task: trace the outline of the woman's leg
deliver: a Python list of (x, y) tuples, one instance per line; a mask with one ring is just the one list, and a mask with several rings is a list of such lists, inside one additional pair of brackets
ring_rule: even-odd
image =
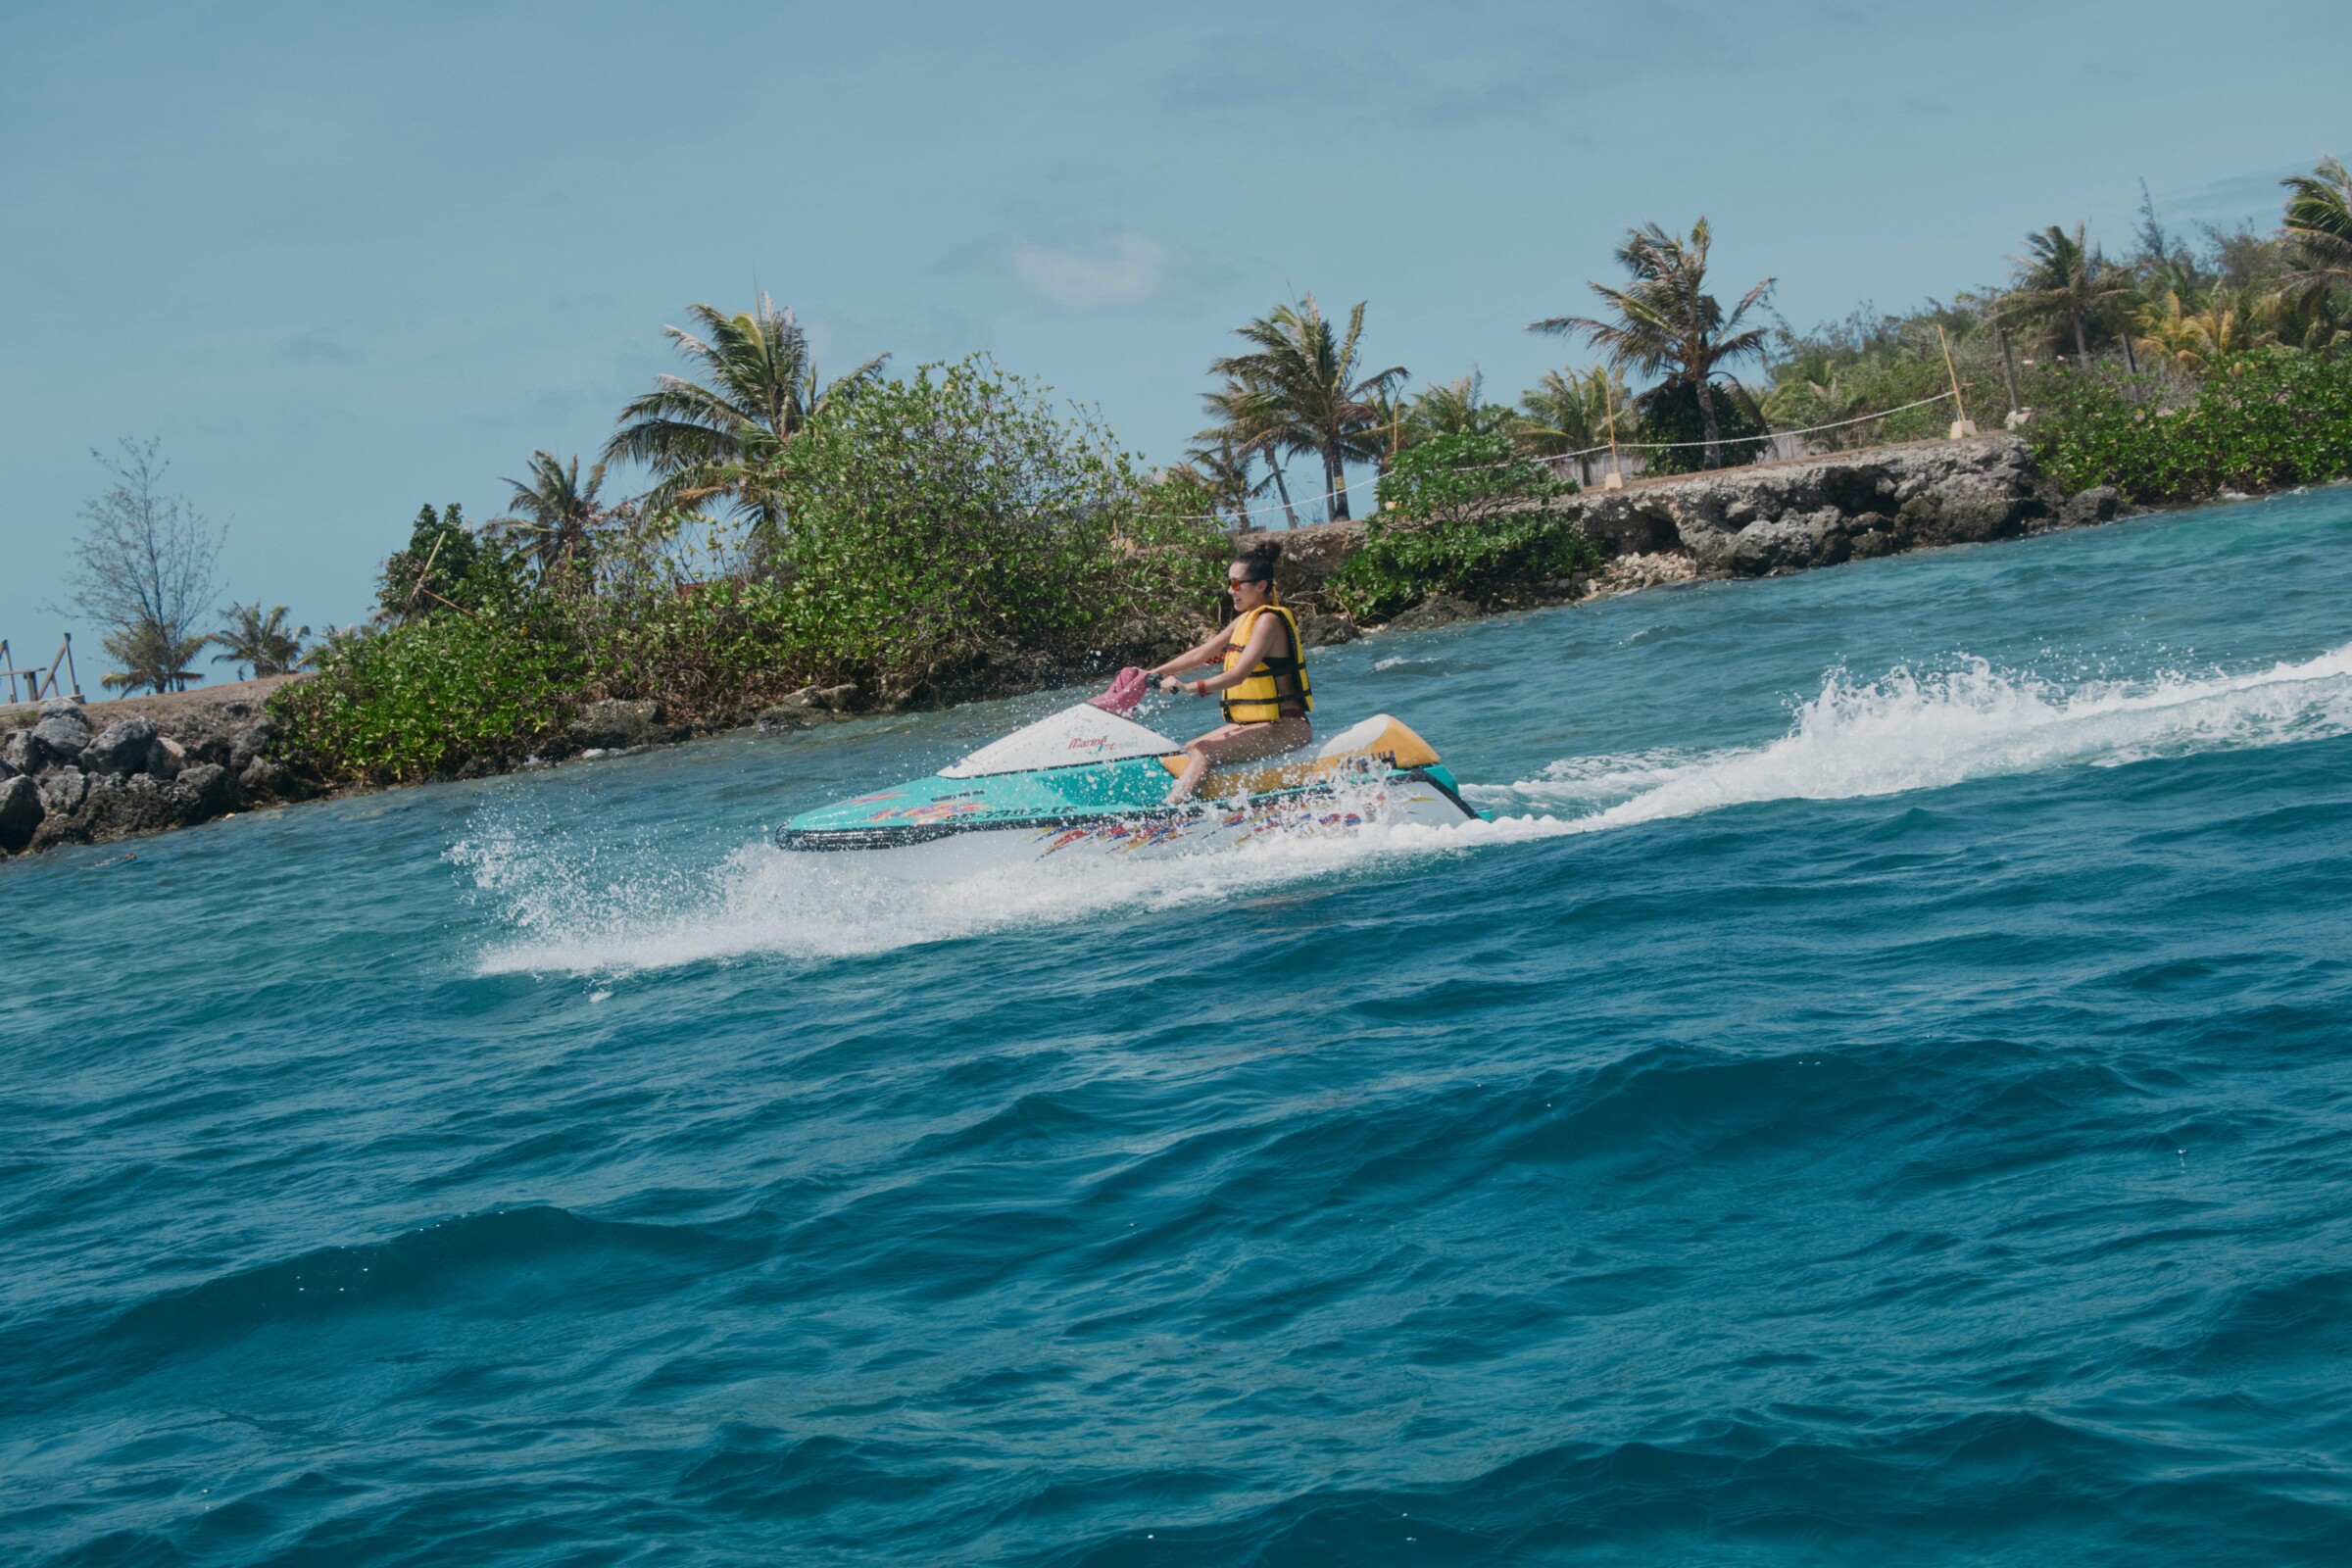
[(1190, 799), (1211, 767), (1217, 763), (1251, 760), (1276, 755), (1306, 744), (1312, 737), (1311, 722), (1304, 715), (1257, 723), (1228, 724), (1200, 736), (1184, 746), (1185, 767), (1166, 801), (1174, 805)]

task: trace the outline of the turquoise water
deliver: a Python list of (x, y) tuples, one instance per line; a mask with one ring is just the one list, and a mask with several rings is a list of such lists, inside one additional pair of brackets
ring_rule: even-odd
[(1, 866), (0, 1560), (48, 1564), (1129, 1563), (2308, 1563), (2352, 1555), (2352, 1209), (2346, 1028), (2352, 909), (2352, 493), (2333, 491), (1761, 582), (1712, 584), (1348, 646), (1317, 661), (1326, 727), (1391, 710), (1427, 734), (1498, 822), (1221, 858), (894, 890), (840, 856), (781, 856), (766, 831), (807, 806), (928, 770), (1067, 696), (760, 736), (230, 820), (172, 838)]

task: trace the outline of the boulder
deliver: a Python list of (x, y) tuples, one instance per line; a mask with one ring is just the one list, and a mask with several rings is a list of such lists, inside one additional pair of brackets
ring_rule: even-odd
[(137, 716), (117, 721), (100, 732), (83, 750), (80, 764), (87, 772), (118, 777), (146, 769), (149, 756), (158, 738), (157, 726), (150, 717)]
[(62, 762), (76, 762), (92, 737), (88, 724), (78, 709), (68, 708), (60, 711), (44, 715), (32, 729), (32, 738)]
[(589, 704), (565, 726), (570, 740), (584, 749), (618, 750), (647, 745), (662, 744), (679, 738), (681, 733), (664, 723), (662, 707), (656, 701), (612, 699)]
[(88, 777), (81, 769), (69, 765), (50, 772), (39, 780), (39, 788), (46, 815), (54, 816), (71, 815), (82, 806), (89, 790)]
[[(858, 703), (860, 688), (854, 682), (828, 687), (807, 686), (790, 694), (775, 704), (760, 711), (754, 722), (763, 729), (791, 729), (808, 726), (854, 710)], [(985, 681), (977, 688), (983, 691), (992, 689)], [(995, 662), (982, 660), (984, 665)]]
[(2114, 486), (2100, 485), (2082, 491), (2067, 499), (2061, 511), (2061, 522), (2067, 526), (2082, 526), (2110, 521), (2118, 515), (2122, 503), (2122, 493)]
[(238, 785), (248, 799), (291, 800), (299, 797), (292, 772), (283, 765), (264, 757), (255, 757), (238, 772)]
[(241, 775), (255, 760), (263, 757), (276, 737), (275, 725), (266, 717), (236, 732), (231, 742), (228, 765)]
[(159, 735), (152, 744), (141, 770), (168, 781), (177, 776), (188, 761), (188, 755), (180, 743), (171, 737)]
[(80, 809), (57, 823), (77, 840), (103, 843), (178, 828), (190, 820), (185, 804), (172, 787), (149, 775), (135, 774), (123, 779), (102, 777), (93, 783)]
[(171, 787), (170, 793), (184, 810), (186, 822), (204, 821), (235, 809), (240, 801), (236, 780), (224, 767), (214, 763), (202, 763), (184, 770)]
[(83, 713), (81, 704), (74, 698), (63, 696), (53, 696), (42, 700), (37, 704), (37, 711), (41, 717), (59, 716), (69, 714), (83, 718), (86, 728), (86, 717)]
[(46, 812), (37, 785), (28, 777), (17, 775), (0, 782), (0, 850), (12, 854), (21, 852), (29, 845)]
[(1398, 614), (1387, 623), (1389, 630), (1405, 631), (1428, 629), (1475, 617), (1478, 613), (1476, 607), (1461, 599), (1438, 594), (1427, 599)]
[(17, 773), (27, 774), (39, 771), (48, 760), (46, 752), (34, 738), (29, 728), (20, 728), (10, 732), (4, 742), (0, 742), (0, 760)]
[(1794, 516), (1782, 516), (1751, 522), (1738, 533), (1732, 553), (1730, 566), (1738, 575), (1756, 576), (1799, 569), (1812, 564), (1816, 549), (1815, 531), (1806, 519)]
[(1362, 634), (1361, 628), (1345, 614), (1310, 612), (1298, 614), (1300, 639), (1307, 648), (1340, 645), (1357, 640)]

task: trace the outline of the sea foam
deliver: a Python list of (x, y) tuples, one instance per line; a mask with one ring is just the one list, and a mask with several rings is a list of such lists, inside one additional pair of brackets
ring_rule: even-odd
[(2317, 739), (2352, 732), (2352, 644), (2310, 660), (2249, 672), (2056, 683), (1969, 661), (1939, 672), (1899, 668), (1866, 682), (1833, 670), (1781, 737), (1762, 745), (1688, 753), (1665, 750), (1563, 759), (1524, 782), (1464, 788), (1495, 819), (1449, 826), (1378, 825), (1348, 835), (1286, 840), (1173, 858), (1091, 860), (993, 868), (933, 885), (876, 873), (863, 856), (789, 854), (764, 844), (738, 847), (702, 870), (645, 871), (667, 862), (660, 854), (594, 851), (568, 858), (559, 839), (491, 812), (451, 855), (498, 912), (501, 929), (478, 957), (482, 972), (612, 973), (761, 956), (819, 961), (1009, 930), (1062, 926), (1120, 912), (1175, 908), (1296, 883), (1400, 867), (1415, 859), (1612, 829), (1782, 800), (1837, 800), (1935, 790), (1976, 779)]

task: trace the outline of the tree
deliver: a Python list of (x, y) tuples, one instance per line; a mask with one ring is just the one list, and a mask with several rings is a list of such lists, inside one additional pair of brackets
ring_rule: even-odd
[(1270, 483), (1277, 492), (1289, 528), (1296, 529), (1299, 524), (1282, 466), (1280, 449), (1271, 443), (1275, 428), (1270, 412), (1270, 400), (1233, 381), (1221, 391), (1202, 395), (1204, 408), (1219, 422), (1199, 434), (1198, 441), (1227, 446), (1239, 461), (1245, 477), (1251, 460), (1264, 459), (1269, 476), (1250, 494), (1261, 494), (1265, 483)]
[(1273, 481), (1272, 469), (1266, 479), (1251, 480), (1252, 455), (1237, 442), (1235, 432), (1228, 427), (1202, 432), (1189, 451), (1187, 465), (1206, 490), (1216, 511), (1232, 514), (1237, 529), (1250, 526), (1250, 502), (1262, 494)]
[(829, 385), (820, 384), (806, 336), (790, 309), (779, 311), (763, 292), (752, 313), (725, 315), (708, 304), (691, 304), (688, 313), (704, 335), (664, 325), (679, 354), (700, 370), (703, 380), (662, 374), (655, 390), (628, 403), (603, 457), (643, 462), (658, 478), (648, 498), (657, 505), (698, 508), (720, 497), (772, 532), (784, 522), (778, 496), (767, 478), (784, 447), (829, 398), (876, 378), (887, 355), (870, 360)]
[(378, 584), (378, 614), (386, 620), (398, 620), (453, 607), (466, 597), (465, 585), (482, 554), (482, 546), (465, 520), (461, 507), (453, 502), (437, 514), (429, 504), (422, 507), (413, 522), (409, 546), (386, 559)]
[(188, 683), (204, 678), (200, 671), (187, 667), (209, 639), (203, 634), (173, 639), (156, 622), (145, 622), (109, 631), (102, 640), (103, 649), (123, 667), (103, 673), (100, 684), (111, 690), (135, 691), (143, 688), (157, 693), (183, 690)]
[[(1613, 419), (1623, 421), (1629, 399), (1622, 373), (1606, 368), (1594, 368), (1580, 371), (1546, 371), (1537, 386), (1523, 394), (1519, 404), (1520, 416), (1510, 428), (1520, 450), (1532, 456), (1555, 458), (1589, 452), (1609, 442)], [(1590, 472), (1585, 458), (1578, 458), (1580, 478)]]
[(2082, 364), (2089, 365), (2089, 325), (2129, 289), (2129, 279), (2120, 270), (2109, 267), (2097, 246), (2086, 241), (2084, 225), (2079, 223), (2071, 236), (2056, 224), (2027, 237), (2027, 256), (2011, 258), (2015, 268), (2012, 289), (2001, 307), (2004, 322), (2039, 327), (2046, 347), (2059, 352), (2069, 329)]
[(1724, 366), (1764, 352), (1766, 328), (1740, 328), (1748, 312), (1768, 299), (1776, 279), (1757, 282), (1728, 314), (1705, 286), (1712, 231), (1702, 215), (1687, 236), (1668, 232), (1655, 222), (1631, 230), (1614, 254), (1632, 280), (1623, 290), (1594, 282), (1590, 285), (1610, 312), (1607, 318), (1564, 315), (1530, 323), (1529, 331), (1581, 335), (1607, 354), (1610, 368), (1653, 375), (1664, 371), (1665, 381), (1642, 396), (1645, 404), (1677, 387), (1688, 387), (1695, 398), (1704, 433), (1704, 467), (1722, 466), (1721, 427), (1712, 388), (1717, 377), (1731, 379)]
[(1508, 431), (1514, 420), (1511, 409), (1485, 401), (1483, 374), (1475, 366), (1469, 374), (1432, 386), (1413, 401), (1408, 417), (1414, 439), (1427, 439), (1441, 435), (1492, 435)]
[(2137, 319), (2140, 348), (2156, 357), (2198, 375), (2206, 372), (2221, 361), (2276, 340), (2276, 333), (2270, 324), (2275, 313), (2269, 300), (2243, 300), (2230, 290), (2218, 288), (2210, 292), (2202, 309), (2192, 309), (2178, 292), (2167, 292), (2162, 300), (2142, 311)]
[(1236, 381), (1243, 396), (1243, 413), (1255, 444), (1267, 450), (1319, 456), (1324, 466), (1333, 520), (1350, 516), (1345, 470), (1348, 461), (1377, 462), (1385, 451), (1379, 428), (1380, 411), (1371, 400), (1407, 376), (1402, 366), (1361, 375), (1360, 338), (1366, 305), (1353, 306), (1344, 332), (1335, 331), (1311, 293), (1235, 330), (1252, 352), (1214, 361), (1211, 369)]
[(2289, 176), (2280, 182), (2293, 193), (2286, 204), (2283, 227), (2291, 243), (2295, 269), (2282, 280), (2291, 291), (2306, 300), (2352, 281), (2352, 174), (2334, 156), (2322, 159), (2311, 174)]
[(605, 464), (594, 465), (583, 487), (576, 454), (566, 466), (548, 451), (538, 449), (529, 460), (529, 481), (501, 478), (512, 487), (508, 514), (490, 520), (489, 527), (529, 541), (529, 546), (544, 578), (565, 562), (583, 562), (592, 531), (607, 514), (596, 499), (605, 475)]
[(232, 605), (227, 612), (229, 625), (211, 634), (207, 640), (224, 649), (212, 662), (237, 664), (241, 680), (243, 666), (250, 666), (255, 679), (285, 673), (297, 667), (305, 659), (301, 640), (311, 635), (309, 626), (286, 627), (287, 606), (274, 605), (265, 616), (258, 600), (249, 605)]
[(141, 443), (124, 437), (118, 457), (92, 454), (115, 482), (80, 510), (86, 526), (65, 580), (70, 609), (109, 628), (103, 646), (123, 665), (120, 680), (110, 674), (107, 685), (146, 686), (161, 693), (203, 677), (184, 667), (205, 640), (190, 629), (214, 597), (214, 565), (224, 531), (214, 531), (183, 498), (160, 491), (169, 463), (160, 457), (160, 438)]

